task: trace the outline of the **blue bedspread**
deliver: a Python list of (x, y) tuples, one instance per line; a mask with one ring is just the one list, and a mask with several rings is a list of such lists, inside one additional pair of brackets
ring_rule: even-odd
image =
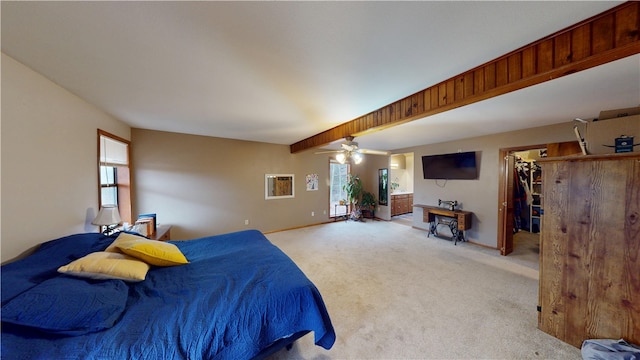
[[(152, 267), (143, 282), (126, 284), (126, 304), (120, 316), (110, 328), (75, 336), (45, 332), (29, 327), (2, 323), (1, 353), (2, 359), (250, 359), (264, 354), (264, 350), (280, 339), (313, 331), (317, 345), (330, 349), (335, 340), (335, 334), (324, 303), (318, 290), (294, 263), (258, 231), (251, 230), (186, 241), (173, 241), (190, 261), (187, 265), (168, 267)], [(104, 250), (114, 239), (98, 234), (79, 234), (48, 242), (42, 245), (36, 253), (22, 260), (2, 266), (2, 306), (18, 296), (30, 293), (39, 283), (65, 276), (55, 272), (58, 267), (91, 252)], [(117, 286), (101, 290), (108, 293), (122, 288), (121, 283)], [(72, 309), (58, 309), (62, 315)], [(106, 280), (117, 283), (121, 280)]]

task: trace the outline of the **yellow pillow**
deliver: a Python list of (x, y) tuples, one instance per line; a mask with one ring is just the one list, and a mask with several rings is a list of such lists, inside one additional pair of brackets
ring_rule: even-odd
[(122, 233), (116, 239), (105, 251), (114, 251), (114, 247), (126, 254), (142, 260), (150, 265), (161, 266), (172, 266), (190, 263), (177, 247), (173, 244), (155, 240), (151, 240), (138, 236), (126, 233)]
[(135, 258), (120, 253), (108, 252), (94, 252), (58, 268), (58, 272), (79, 277), (95, 279), (119, 279), (121, 280), (135, 282), (144, 280), (149, 269), (148, 264)]

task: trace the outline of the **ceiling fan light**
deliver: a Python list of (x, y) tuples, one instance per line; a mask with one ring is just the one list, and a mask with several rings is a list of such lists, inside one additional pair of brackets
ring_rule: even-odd
[(346, 157), (344, 153), (339, 153), (336, 155), (336, 159), (340, 164), (344, 164), (346, 159)]
[(352, 156), (351, 156), (354, 161), (355, 164), (360, 164), (362, 162), (363, 158), (361, 154), (356, 152), (357, 153), (353, 153)]

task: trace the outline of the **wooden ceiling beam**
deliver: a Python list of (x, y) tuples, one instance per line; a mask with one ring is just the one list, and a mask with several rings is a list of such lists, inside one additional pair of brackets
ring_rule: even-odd
[(357, 118), (290, 145), (290, 152), (294, 153), (322, 146), (349, 136), (358, 136), (374, 132), (501, 95), (530, 86), (548, 81), (640, 53), (640, 2), (629, 1), (593, 17), (453, 77)]

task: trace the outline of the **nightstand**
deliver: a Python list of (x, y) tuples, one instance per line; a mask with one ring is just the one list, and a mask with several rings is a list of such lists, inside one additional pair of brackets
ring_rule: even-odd
[(159, 225), (156, 230), (156, 231), (155, 235), (151, 236), (148, 237), (153, 240), (163, 241), (167, 241), (171, 240), (170, 232), (171, 230), (171, 225)]

